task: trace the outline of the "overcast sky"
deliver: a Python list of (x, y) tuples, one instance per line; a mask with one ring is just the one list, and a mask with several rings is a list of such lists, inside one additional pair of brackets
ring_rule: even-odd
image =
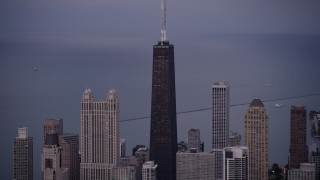
[[(160, 0), (57, 0), (53, 1), (43, 0), (1, 0), (0, 5), (0, 37), (14, 38), (13, 40), (55, 41), (69, 43), (90, 42), (93, 44), (106, 43), (98, 37), (108, 37), (108, 40), (122, 42), (120, 37), (130, 36), (134, 35), (138, 39), (126, 39), (126, 41), (133, 42), (143, 38), (146, 35), (151, 35), (159, 33), (160, 25)], [(234, 0), (230, 1), (222, 0), (168, 0), (167, 4), (168, 28), (169, 39), (180, 35), (197, 36), (212, 33), (260, 33), (303, 34), (318, 34), (320, 31), (320, 25), (319, 21), (320, 13), (320, 2), (318, 1), (275, 0), (267, 1), (245, 0)]]

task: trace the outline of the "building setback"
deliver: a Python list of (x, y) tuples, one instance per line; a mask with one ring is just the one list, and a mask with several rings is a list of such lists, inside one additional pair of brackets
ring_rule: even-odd
[(18, 180), (33, 180), (33, 137), (29, 137), (28, 134), (28, 127), (18, 128), (18, 136), (14, 139), (13, 148), (13, 152), (14, 160), (13, 158), (14, 170), (14, 175), (13, 179)]
[(308, 162), (308, 148), (306, 142), (306, 127), (307, 121), (306, 123), (307, 115), (306, 117), (307, 112), (304, 106), (297, 105), (293, 105), (292, 107), (291, 105), (290, 118), (290, 145), (289, 152), (290, 156), (289, 161), (289, 168), (298, 168), (300, 167), (300, 163), (303, 163)]
[(212, 85), (212, 121), (212, 151), (214, 152), (215, 156), (215, 178), (218, 179), (222, 179), (223, 175), (223, 149), (228, 146), (229, 130), (229, 87), (228, 83), (224, 82), (217, 82)]
[(241, 147), (230, 147), (224, 148), (223, 153), (223, 163), (224, 161), (223, 172), (224, 172), (223, 177), (224, 180), (247, 180), (248, 178), (248, 148), (243, 146)]
[(249, 160), (248, 168), (249, 172), (248, 173), (248, 180), (268, 180), (268, 116), (265, 109), (263, 104), (260, 99), (254, 99), (251, 103), (245, 115), (245, 144), (248, 148), (249, 151), (248, 156), (248, 162)]
[(152, 82), (151, 116), (150, 141), (150, 160), (158, 164), (157, 173), (157, 180), (176, 180), (176, 163), (177, 141), (176, 103), (175, 86), (174, 48), (174, 45), (170, 44), (166, 37), (166, 1), (162, 0), (162, 16), (161, 39), (157, 44), (153, 46), (153, 59)]
[(95, 101), (93, 94), (91, 89), (86, 89), (83, 94), (81, 108), (81, 149), (80, 180), (97, 179), (112, 179), (112, 169), (116, 167), (119, 163), (120, 152), (119, 143), (120, 142), (119, 135), (119, 102), (117, 94), (115, 90), (110, 90), (105, 101)]

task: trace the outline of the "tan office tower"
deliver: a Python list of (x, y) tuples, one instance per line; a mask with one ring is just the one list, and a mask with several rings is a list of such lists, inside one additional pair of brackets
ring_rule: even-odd
[(27, 127), (23, 127), (18, 129), (18, 135), (19, 136), (14, 139), (14, 175), (13, 179), (18, 180), (33, 180), (33, 139), (32, 137), (28, 137), (28, 131)]
[(74, 134), (68, 133), (69, 134), (64, 134), (59, 136), (59, 144), (62, 149), (61, 155), (62, 159), (62, 167), (64, 168), (68, 168), (69, 172), (68, 176), (69, 176), (68, 180), (79, 180), (80, 172), (80, 162), (78, 157), (79, 153), (79, 138), (78, 134)]
[(268, 180), (268, 116), (265, 109), (263, 104), (260, 99), (254, 99), (251, 103), (245, 115), (245, 144), (248, 148), (249, 152), (249, 164), (248, 168), (249, 172), (248, 174), (249, 180)]
[(112, 169), (118, 166), (120, 156), (119, 145), (120, 140), (119, 137), (119, 101), (115, 90), (110, 90), (105, 101), (96, 101), (91, 90), (92, 89), (86, 89), (83, 94), (82, 100), (81, 111), (81, 149), (80, 180), (97, 179), (112, 179)]
[(58, 135), (59, 136), (63, 134), (63, 119), (46, 119), (45, 121), (44, 119), (43, 126), (43, 146), (45, 143), (46, 139), (46, 135), (53, 132), (57, 133)]

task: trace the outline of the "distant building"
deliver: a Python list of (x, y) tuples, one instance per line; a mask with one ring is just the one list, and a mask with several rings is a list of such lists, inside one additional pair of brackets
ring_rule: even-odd
[(44, 147), (42, 148), (41, 157), (41, 165), (42, 179), (45, 180), (62, 180), (64, 175), (64, 173), (68, 173), (62, 168), (61, 163), (62, 165), (61, 159), (62, 161), (61, 154), (62, 149), (59, 145), (59, 141), (57, 133), (53, 132), (52, 133), (46, 134), (46, 139)]
[(58, 136), (63, 134), (63, 119), (47, 119), (43, 121), (43, 140), (44, 144), (43, 142), (44, 145), (46, 140), (46, 136), (49, 132), (50, 133), (54, 132), (58, 134)]
[(132, 150), (132, 156), (135, 156), (135, 152), (140, 148), (145, 148), (145, 145), (136, 145)]
[(81, 153), (80, 176), (80, 180), (99, 179), (112, 179), (112, 169), (118, 166), (120, 157), (119, 142), (120, 142), (119, 135), (119, 100), (115, 90), (111, 90), (108, 92), (106, 100), (102, 101), (96, 101), (91, 90), (92, 89), (86, 89), (83, 94), (82, 98), (81, 109)]
[(293, 168), (288, 170), (288, 180), (315, 180), (316, 175), (315, 172), (315, 166), (314, 164), (306, 163), (301, 163), (300, 165), (300, 169), (297, 169)]
[(126, 155), (126, 139), (120, 139), (120, 157), (125, 157)]
[(117, 167), (112, 169), (113, 175), (112, 180), (136, 180), (136, 171), (135, 167), (131, 166), (126, 166), (128, 167)]
[(222, 152), (224, 148), (228, 146), (229, 130), (229, 87), (228, 83), (224, 82), (217, 82), (212, 85), (212, 104), (213, 102), (212, 111), (212, 151), (214, 152), (215, 158), (215, 167), (214, 174), (216, 179), (222, 179), (223, 175), (223, 156)]
[(177, 175), (176, 179), (179, 180), (214, 180), (214, 155), (213, 153), (201, 152), (199, 154), (195, 148), (189, 151), (185, 152), (177, 152)]
[(240, 146), (241, 139), (241, 135), (239, 133), (231, 132), (231, 134), (229, 136), (229, 147), (236, 146)]
[(249, 151), (248, 156), (248, 180), (268, 180), (268, 116), (263, 104), (260, 99), (254, 99), (251, 103), (245, 115), (245, 144), (248, 148)]
[(68, 133), (69, 134), (64, 134), (59, 136), (59, 142), (60, 146), (62, 149), (61, 155), (62, 159), (62, 166), (63, 168), (67, 168), (69, 171), (69, 175), (68, 179), (73, 180), (79, 180), (80, 178), (80, 162), (78, 157), (79, 155), (79, 138), (78, 134), (74, 134)]
[(230, 147), (224, 148), (223, 153), (223, 163), (224, 161), (223, 172), (224, 172), (223, 177), (224, 180), (247, 180), (248, 178), (248, 148), (243, 146), (241, 147)]
[(157, 166), (159, 165), (155, 164), (154, 165), (154, 161), (148, 161), (144, 163), (142, 169), (142, 180), (157, 180), (157, 175), (156, 170), (157, 172)]
[(14, 138), (13, 148), (14, 146), (13, 152), (13, 156), (14, 156), (13, 160), (14, 168), (14, 174), (13, 179), (16, 180), (33, 180), (33, 137), (29, 137), (28, 134), (28, 127), (18, 128), (18, 136)]
[(306, 142), (306, 136), (307, 112), (304, 106), (296, 105), (292, 106), (291, 105), (290, 128), (290, 145), (289, 152), (290, 156), (289, 161), (289, 168), (294, 168), (298, 169), (300, 165), (300, 163), (303, 163), (308, 162), (308, 148)]
[(200, 133), (200, 129), (195, 129), (193, 128), (188, 131), (188, 149), (192, 148), (196, 148), (199, 153), (202, 149), (201, 146)]

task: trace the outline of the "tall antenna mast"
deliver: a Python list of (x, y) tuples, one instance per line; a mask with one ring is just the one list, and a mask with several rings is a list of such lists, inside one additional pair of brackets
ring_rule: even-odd
[(162, 41), (167, 41), (166, 25), (166, 0), (161, 0), (161, 4), (162, 16), (161, 33), (161, 41), (164, 42)]

